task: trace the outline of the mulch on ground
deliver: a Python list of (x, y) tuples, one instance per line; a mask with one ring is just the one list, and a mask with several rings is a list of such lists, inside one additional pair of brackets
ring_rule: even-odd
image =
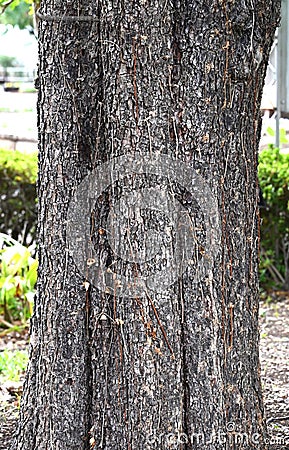
[(269, 450), (284, 450), (289, 449), (289, 347), (289, 294), (280, 292), (271, 295), (271, 302), (261, 302), (260, 313), (260, 356), (262, 367), (262, 379), (265, 407), (267, 419), (269, 439)]

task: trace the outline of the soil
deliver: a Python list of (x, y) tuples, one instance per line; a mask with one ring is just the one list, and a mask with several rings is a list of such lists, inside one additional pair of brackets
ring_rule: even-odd
[[(8, 450), (15, 428), (19, 411), (20, 400), (24, 378), (24, 374), (23, 372), (19, 382), (6, 382), (0, 385), (0, 450)], [(28, 349), (28, 330), (26, 330), (21, 333), (15, 332), (10, 333), (0, 338), (0, 352), (6, 349), (11, 350), (21, 350)]]
[[(265, 301), (261, 301), (260, 308), (260, 356), (262, 368), (262, 380), (267, 424), (268, 428), (268, 450), (289, 450), (289, 392), (288, 388), (289, 374), (289, 293), (281, 292), (274, 292)], [(21, 395), (23, 379), (18, 383), (6, 383), (0, 387), (0, 450), (8, 450), (11, 438), (15, 430), (19, 408), (19, 396)], [(27, 331), (25, 335), (13, 333), (0, 339), (0, 352), (5, 348), (16, 349), (27, 348), (28, 336)]]
[(262, 368), (262, 377), (263, 391), (268, 428), (269, 440), (269, 450), (289, 450), (289, 391), (288, 387), (289, 383), (289, 293), (279, 292), (271, 295), (266, 302), (261, 302), (260, 309), (260, 356)]

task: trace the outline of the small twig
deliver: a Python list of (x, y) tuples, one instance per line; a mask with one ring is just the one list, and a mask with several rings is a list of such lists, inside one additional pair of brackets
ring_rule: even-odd
[(146, 295), (152, 307), (157, 321), (162, 333), (166, 343), (172, 355), (172, 358), (175, 359), (175, 356), (172, 348), (168, 340), (167, 335), (161, 322), (159, 316), (152, 299), (151, 299), (146, 290)]
[(250, 42), (250, 50), (253, 55), (254, 46), (253, 45), (254, 38), (255, 26), (256, 21), (255, 12), (255, 10), (254, 5), (252, 0), (249, 1), (251, 1), (252, 15), (252, 28)]
[[(20, 325), (14, 325), (10, 324), (11, 326), (0, 332), (0, 337), (3, 337), (10, 333), (14, 331), (19, 332), (25, 329), (26, 328), (28, 328), (28, 324)], [(1, 318), (0, 322), (4, 324), (5, 325), (4, 321), (7, 325), (9, 323), (7, 322), (2, 319)]]
[(3, 14), (8, 6), (12, 4), (14, 0), (8, 0), (7, 2), (2, 5), (0, 14)]
[(138, 96), (137, 83), (137, 43), (135, 39), (133, 39), (132, 49), (133, 57), (133, 86), (134, 90), (135, 108), (135, 114), (136, 124), (138, 124), (139, 114)]
[[(280, 282), (284, 284), (285, 281), (282, 275), (271, 261), (267, 268), (273, 279), (276, 283), (278, 283)], [(261, 246), (261, 255), (267, 258), (267, 255), (263, 248)]]
[(12, 328), (16, 326), (10, 322), (7, 321), (7, 320), (0, 318), (0, 324), (2, 324), (7, 328)]
[(267, 424), (271, 423), (272, 422), (282, 421), (289, 420), (289, 415), (287, 416), (283, 416), (272, 418), (271, 417), (268, 421), (267, 419)]

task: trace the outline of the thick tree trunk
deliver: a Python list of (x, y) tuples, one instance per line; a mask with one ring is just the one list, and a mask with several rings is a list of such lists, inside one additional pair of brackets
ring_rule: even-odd
[[(30, 360), (23, 398), (18, 431), (11, 450), (81, 450), (92, 448), (113, 449), (267, 449), (258, 358), (258, 209), (257, 154), (260, 126), (259, 105), (268, 56), (278, 18), (280, 2), (275, 0), (129, 1), (79, 2), (48, 0), (41, 7), (39, 36), (39, 129), (40, 145), (39, 168), (39, 273), (38, 292), (32, 324)], [(124, 230), (134, 220), (130, 239), (124, 238)], [(175, 230), (170, 224), (179, 213)], [(197, 276), (196, 269), (203, 264), (203, 271)], [(146, 241), (142, 248), (141, 235)]]

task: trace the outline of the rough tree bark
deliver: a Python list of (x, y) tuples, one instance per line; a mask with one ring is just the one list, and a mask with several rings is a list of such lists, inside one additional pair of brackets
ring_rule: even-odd
[[(39, 96), (38, 105), (39, 139), (39, 280), (31, 331), (30, 359), (21, 408), (19, 426), (11, 450), (23, 450), (142, 449), (266, 449), (266, 430), (261, 392), (258, 350), (258, 208), (257, 155), (260, 127), (260, 100), (268, 56), (279, 16), (280, 1), (276, 0), (177, 0), (135, 1), (45, 0), (39, 14)], [(196, 283), (194, 265), (188, 265), (178, 280), (159, 290), (157, 276), (146, 293), (126, 295), (97, 287), (81, 273), (67, 243), (68, 212), (72, 197), (83, 179), (102, 164), (122, 155), (164, 155), (202, 176), (217, 202), (220, 220), (220, 250), (204, 277)], [(88, 266), (98, 257), (106, 267), (126, 276), (130, 270), (142, 275), (149, 267), (139, 262), (122, 262), (109, 247), (122, 245), (110, 239), (107, 227), (112, 201), (125, 195), (131, 207), (134, 200), (128, 195), (147, 188), (148, 196), (170, 189), (199, 230), (198, 241), (203, 243), (207, 232), (201, 205), (182, 183), (154, 173), (150, 176), (135, 173), (111, 184), (97, 200), (89, 220), (95, 252)], [(135, 217), (136, 251), (141, 249), (140, 233), (144, 233), (149, 244), (152, 238), (146, 227), (148, 222), (156, 235), (164, 233), (167, 216), (161, 206), (150, 215)], [(151, 261), (152, 270), (174, 270), (172, 260), (162, 257)], [(206, 254), (199, 243), (197, 260)], [(169, 229), (172, 247), (176, 233)], [(149, 260), (150, 245), (143, 250)]]

